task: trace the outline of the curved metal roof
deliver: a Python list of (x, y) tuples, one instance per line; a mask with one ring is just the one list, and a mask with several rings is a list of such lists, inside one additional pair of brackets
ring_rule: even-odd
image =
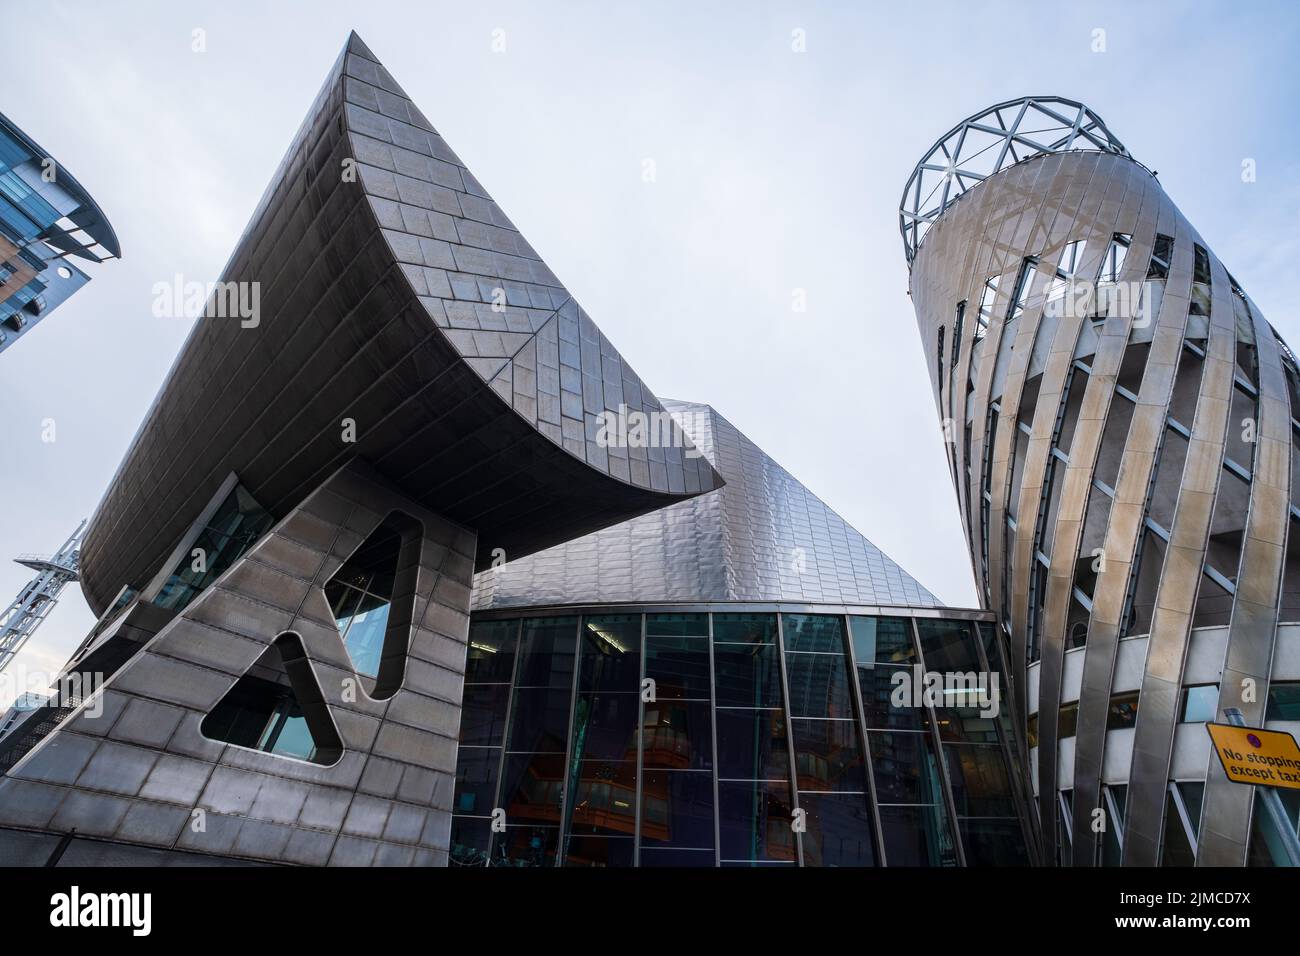
[(1056, 96), (1024, 97), (1000, 103), (966, 119), (941, 136), (914, 167), (902, 194), (899, 223), (909, 267), (929, 226), (967, 190), (1006, 167), (1036, 155), (1076, 150), (1097, 150), (1130, 156), (1127, 150), (1094, 111), (1078, 101)]
[[(75, 235), (75, 230), (50, 229), (40, 237), (62, 252), (92, 261), (102, 261), (107, 258), (120, 258), (120, 243), (106, 216), (91, 196), (62, 164), (57, 165), (57, 184), (77, 199), (80, 206), (67, 217), (94, 242), (86, 244)], [(51, 158), (49, 153), (43, 149), (17, 125), (0, 112), (0, 125), (37, 157)], [(100, 245), (109, 254), (103, 257), (94, 252), (93, 245)]]
[[(723, 481), (630, 367), (364, 44), (353, 34), (305, 120), (223, 273), (221, 282), (259, 291), (257, 323), (206, 314), (198, 320), (88, 528), (81, 554), (83, 590), (93, 609), (102, 610), (125, 583), (139, 587), (153, 577), (191, 522), (231, 473), (277, 519), (352, 457), (365, 459), (403, 494), (477, 533), (482, 567), (498, 548), (512, 559), (719, 487)], [(605, 414), (658, 415), (668, 429), (651, 448), (601, 442), (598, 427)], [(341, 438), (341, 425), (351, 420), (356, 441)]]

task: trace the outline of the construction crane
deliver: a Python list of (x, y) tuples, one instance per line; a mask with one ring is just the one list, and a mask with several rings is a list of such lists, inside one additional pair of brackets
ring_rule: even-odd
[(87, 521), (83, 520), (76, 530), (54, 556), (21, 555), (14, 559), (18, 563), (35, 571), (36, 575), (19, 593), (0, 617), (0, 673), (4, 670), (56, 604), (61, 590), (70, 582), (79, 580), (79, 543)]

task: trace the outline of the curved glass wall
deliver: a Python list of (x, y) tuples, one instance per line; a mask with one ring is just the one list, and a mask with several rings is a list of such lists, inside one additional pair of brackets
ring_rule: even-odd
[(561, 607), (526, 617), (478, 614), (471, 623), (451, 841), (453, 866), (949, 866), (1028, 862), (1001, 698), (1005, 677), (991, 623), (963, 618), (912, 617), (906, 608), (885, 617), (820, 606), (792, 614), (714, 606), (618, 609), (587, 614)]

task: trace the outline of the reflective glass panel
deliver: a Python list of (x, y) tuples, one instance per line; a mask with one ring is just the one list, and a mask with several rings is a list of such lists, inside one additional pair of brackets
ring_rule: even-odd
[(281, 719), (264, 749), (272, 753), (304, 760), (311, 760), (315, 755), (316, 747), (306, 720), (298, 706), (296, 701), (286, 701), (282, 703)]
[(682, 636), (709, 637), (708, 614), (686, 614), (660, 613), (662, 614), (647, 614), (647, 635), (662, 636)]
[(879, 808), (887, 866), (915, 866), (954, 867), (959, 865), (945, 810), (941, 805), (913, 806), (889, 805)]
[(174, 610), (182, 610), (213, 581), (228, 569), (273, 523), (273, 519), (242, 486), (236, 485), (198, 534), (194, 544), (180, 559), (152, 603)]
[(732, 644), (714, 643), (716, 705), (720, 707), (730, 706), (753, 707), (782, 707), (781, 676), (777, 644)]
[(641, 615), (606, 615), (585, 618), (583, 622), (579, 689), (583, 691), (610, 691), (637, 692), (640, 680)]
[(790, 699), (791, 716), (852, 718), (854, 714), (848, 681), (846, 660), (842, 652), (834, 654), (787, 653), (786, 660)]
[(877, 800), (881, 803), (925, 804), (942, 802), (942, 787), (929, 733), (869, 732)]
[(1024, 866), (1028, 864), (1023, 835), (1018, 821), (1013, 819), (962, 818), (958, 821), (968, 866)]
[(755, 780), (789, 780), (789, 755), (784, 712), (780, 710), (718, 709), (715, 715), (717, 730), (718, 777), (723, 778)]
[(944, 672), (955, 671), (981, 671), (980, 658), (971, 627), (966, 621), (920, 618), (917, 622), (922, 652), (927, 670)]
[(1196, 722), (1215, 721), (1218, 709), (1219, 689), (1217, 685), (1200, 685), (1184, 688), (1182, 705), (1181, 722)]
[(1266, 713), (1266, 720), (1283, 720), (1300, 721), (1300, 682), (1287, 682), (1280, 681), (1270, 683)]
[(796, 762), (796, 772), (799, 791), (846, 791), (865, 792), (867, 788), (863, 756), (858, 740), (856, 720), (821, 720), (792, 718), (791, 723)]
[(1113, 695), (1110, 700), (1107, 719), (1107, 730), (1120, 729), (1135, 726), (1139, 702), (1139, 693), (1135, 691)]
[(571, 688), (516, 688), (511, 719), (511, 728), (507, 746), (510, 751), (539, 753), (544, 752), (564, 754), (570, 719)]
[(916, 678), (911, 667), (869, 666), (859, 665), (858, 675), (867, 727), (873, 728), (909, 730), (918, 730), (929, 726), (928, 711), (911, 691)]
[(505, 760), (501, 791), (501, 805), (505, 809), (508, 823), (526, 823), (559, 826), (563, 782), (564, 754), (508, 754)]
[(713, 640), (718, 643), (742, 643), (775, 644), (777, 640), (776, 617), (770, 614), (720, 613), (713, 615)]
[(643, 767), (661, 769), (700, 769), (707, 770), (712, 768), (712, 711), (707, 701), (678, 701), (661, 700), (645, 703), (642, 741)]
[(1002, 751), (997, 747), (976, 745), (946, 744), (944, 748), (957, 816), (1015, 816), (1016, 810), (1010, 791), (1010, 784)]
[(359, 674), (377, 678), (382, 661), (397, 568), (403, 547), (403, 534), (387, 519), (370, 533), (326, 584), (324, 590), (334, 612), (336, 624), (354, 667)]
[(990, 681), (986, 684), (987, 690), (970, 692), (962, 689), (945, 688), (945, 697), (949, 699), (978, 699), (978, 695), (987, 693), (987, 704), (979, 707), (935, 707), (935, 715), (941, 739), (966, 742), (998, 743), (997, 716), (1005, 705), (1001, 692), (1001, 679), (994, 683)]
[(805, 866), (846, 867), (876, 866), (872, 821), (865, 794), (806, 794), (801, 792), (799, 796), (800, 807), (805, 810), (807, 828), (803, 838), (803, 861)]
[(367, 592), (360, 594), (357, 605), (347, 617), (337, 622), (341, 632), (345, 634), (344, 642), (357, 673), (372, 677), (377, 676), (382, 655), (390, 605), (387, 597), (381, 597)]
[(499, 748), (461, 747), (458, 752), (454, 804), (454, 812), (459, 814), (490, 815), (494, 807), (501, 752)]
[(855, 658), (858, 664), (883, 663), (909, 663), (915, 660), (910, 621), (904, 618), (851, 616), (849, 620)]
[(792, 812), (789, 786), (783, 783), (761, 782), (719, 781), (718, 787), (721, 859), (725, 861), (793, 861), (797, 859), (794, 836), (791, 826)]
[(1191, 826), (1193, 835), (1199, 833), (1201, 812), (1204, 796), (1204, 782), (1181, 781), (1176, 784), (1182, 798)]
[[(1282, 838), (1263, 803), (1264, 788), (1255, 788), (1255, 804), (1251, 819), (1251, 832), (1247, 865), (1254, 867), (1290, 866)], [(1300, 819), (1300, 791), (1288, 789), (1276, 789), (1288, 819), (1294, 821)]]
[(638, 719), (639, 697), (633, 694), (580, 694), (574, 711), (572, 752), (576, 759), (594, 758), (635, 761), (637, 752), (636, 733)]
[(517, 685), (523, 687), (561, 687), (571, 691), (577, 633), (577, 619), (572, 617), (526, 619), (523, 624), (520, 652), (521, 656)]
[(636, 766), (634, 761), (582, 760), (577, 764), (573, 806), (571, 810), (568, 832), (575, 835), (596, 834), (631, 837), (635, 832)]
[(512, 680), (518, 628), (518, 620), (475, 622), (470, 627), (465, 676), (465, 683), (508, 683)]
[(788, 614), (783, 616), (783, 641), (786, 652), (823, 652), (843, 655), (844, 649), (842, 619), (838, 616), (830, 615), (796, 615)]
[(658, 700), (690, 698), (708, 700), (710, 695), (710, 668), (709, 645), (707, 638), (672, 636), (646, 636), (645, 677), (655, 680), (655, 695)]
[(461, 719), (460, 742), (464, 745), (480, 745), (501, 746), (504, 741), (506, 713), (509, 696), (509, 685), (491, 684), (480, 685), (466, 684), (463, 691)]
[(713, 790), (712, 775), (703, 772), (654, 770), (645, 772), (642, 791), (643, 802), (641, 828), (642, 846), (668, 846), (684, 848), (712, 849), (714, 845)]

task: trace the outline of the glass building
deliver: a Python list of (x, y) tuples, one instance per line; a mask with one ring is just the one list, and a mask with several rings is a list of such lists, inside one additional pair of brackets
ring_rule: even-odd
[(103, 213), (78, 182), (7, 117), (0, 113), (0, 351), (4, 351), (90, 279), (72, 260), (96, 262), (121, 256), (117, 238)]
[[(1029, 812), (1012, 743), (1002, 647), (989, 612), (949, 609), (829, 508), (713, 407), (665, 399), (664, 406), (725, 482), (719, 489), (476, 574), (452, 831), (452, 865), (877, 866), (1024, 865), (1032, 858), (1023, 822)], [(927, 697), (923, 687), (928, 674), (955, 678)]]

